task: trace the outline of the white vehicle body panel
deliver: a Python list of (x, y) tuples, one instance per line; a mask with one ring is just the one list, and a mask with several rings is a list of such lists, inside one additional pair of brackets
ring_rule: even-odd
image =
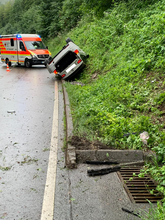
[(47, 63), (47, 68), (50, 73), (54, 73), (53, 72), (57, 75), (61, 76), (64, 79), (68, 78), (77, 71), (84, 67), (85, 63), (84, 65), (83, 57), (87, 57), (86, 53), (75, 44), (71, 41), (66, 46), (65, 45), (59, 53), (55, 55), (51, 62)]

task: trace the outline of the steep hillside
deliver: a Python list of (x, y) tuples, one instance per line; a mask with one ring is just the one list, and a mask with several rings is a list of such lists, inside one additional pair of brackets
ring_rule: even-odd
[(68, 36), (85, 51), (90, 55), (86, 68), (79, 78), (86, 85), (82, 87), (71, 85), (67, 85), (72, 105), (74, 111), (75, 133), (82, 135), (84, 131), (90, 137), (98, 139), (110, 145), (113, 145), (119, 148), (141, 148), (142, 144), (137, 135), (132, 135), (127, 138), (123, 138), (123, 134), (136, 132), (138, 134), (143, 131), (147, 131), (151, 134), (147, 148), (150, 148), (163, 142), (165, 144), (164, 122), (165, 108), (164, 103), (165, 99), (164, 82), (164, 67), (165, 63), (164, 58), (165, 49), (164, 45), (165, 41), (164, 17), (165, 15), (164, 10), (165, 8), (164, 1), (160, 1), (150, 6), (135, 5), (127, 3), (122, 3), (118, 5), (113, 9), (106, 12), (104, 18), (100, 19), (94, 19), (89, 22), (82, 21), (77, 28), (73, 29), (70, 33), (65, 36), (55, 39), (50, 45), (50, 49), (60, 41), (54, 49), (59, 50), (65, 42), (64, 41)]
[[(51, 49), (54, 54), (63, 46), (65, 38), (69, 37), (85, 51), (90, 55), (86, 68), (77, 78), (77, 80), (83, 82), (85, 86), (72, 85), (68, 82), (66, 86), (69, 94), (74, 124), (74, 134), (103, 142), (108, 146), (112, 146), (121, 149), (133, 149), (154, 150), (158, 156), (158, 161), (163, 165), (155, 167), (153, 166), (149, 170), (158, 182), (165, 183), (165, 178), (162, 173), (165, 168), (165, 102), (165, 39), (165, 1), (161, 0), (149, 5), (142, 1), (129, 1), (118, 4), (112, 9), (105, 12), (103, 18), (87, 17), (80, 22), (78, 27), (74, 28), (66, 35), (61, 35), (49, 43)], [(147, 145), (142, 142), (138, 135), (144, 131), (148, 131), (149, 137)], [(165, 188), (160, 185), (159, 190), (165, 194)], [(157, 176), (153, 175), (156, 171)]]

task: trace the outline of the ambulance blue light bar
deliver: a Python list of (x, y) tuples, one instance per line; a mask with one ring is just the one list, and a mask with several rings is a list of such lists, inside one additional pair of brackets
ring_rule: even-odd
[(19, 39), (23, 37), (19, 34), (17, 34), (16, 37), (17, 38)]

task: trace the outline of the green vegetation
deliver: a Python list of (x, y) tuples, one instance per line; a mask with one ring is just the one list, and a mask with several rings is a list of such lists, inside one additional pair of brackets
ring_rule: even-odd
[(3, 4), (5, 4), (9, 1), (15, 1), (13, 0), (0, 0), (0, 5)]
[(33, 160), (30, 156), (25, 156), (23, 155), (24, 158), (23, 161), (19, 162), (17, 162), (21, 165), (28, 164), (37, 163), (38, 161), (39, 160), (34, 158)]
[[(162, 21), (163, 11), (161, 2), (148, 6), (139, 9), (137, 4), (136, 6), (139, 10), (132, 10), (135, 6), (131, 0), (131, 3), (121, 3), (105, 13), (104, 17), (100, 19), (95, 18), (89, 23), (82, 21), (76, 29), (67, 34), (90, 55), (90, 59), (88, 60), (87, 67), (79, 79), (87, 85), (82, 87), (67, 83), (67, 87), (73, 111), (75, 134), (80, 135), (86, 135), (90, 138), (97, 139), (111, 146), (123, 149), (127, 148), (140, 149), (144, 147), (139, 137), (139, 133), (143, 131), (148, 131), (150, 136), (147, 148), (153, 148), (165, 142), (164, 123), (163, 117), (164, 113), (164, 53), (163, 49), (164, 39), (164, 29), (160, 28)], [(137, 133), (136, 135), (124, 136), (124, 134), (131, 133)], [(59, 38), (64, 43), (64, 38)], [(95, 76), (97, 80), (91, 78)]]
[[(74, 134), (80, 136), (84, 136), (90, 139), (100, 140), (108, 145), (121, 149), (142, 149), (146, 151), (151, 150), (155, 151), (158, 159), (154, 164), (146, 166), (145, 172), (150, 173), (153, 178), (159, 183), (157, 189), (165, 195), (164, 176), (165, 162), (164, 158), (165, 148), (165, 125), (164, 121), (165, 111), (165, 90), (164, 69), (165, 65), (164, 58), (164, 52), (165, 32), (163, 28), (165, 19), (164, 17), (165, 1), (153, 1), (148, 4), (143, 1), (128, 1), (116, 5), (104, 12), (104, 16), (98, 19), (92, 12), (87, 16), (82, 18), (78, 25), (67, 34), (60, 35), (53, 40), (49, 42), (52, 52), (56, 53), (63, 46), (65, 38), (69, 37), (87, 53), (90, 55), (86, 68), (81, 74), (77, 76), (77, 80), (85, 83), (85, 86), (72, 85), (68, 82), (66, 85), (70, 100), (74, 124)], [(164, 219), (164, 202), (163, 205), (158, 204), (157, 210), (153, 209), (144, 219), (152, 219), (154, 211), (154, 219)], [(150, 137), (146, 146), (139, 137), (139, 132), (147, 131)], [(129, 136), (123, 136), (129, 133)]]
[(11, 167), (4, 167), (0, 166), (0, 170), (5, 171), (7, 171), (11, 169)]
[[(164, 77), (165, 69), (165, 0), (114, 0), (110, 1), (82, 0), (42, 0), (38, 1), (26, 0), (16, 0), (12, 3), (7, 3), (4, 5), (0, 5), (0, 34), (19, 33), (38, 33), (48, 41), (49, 48), (53, 55), (59, 51), (64, 46), (66, 37), (69, 37), (87, 53), (91, 57), (87, 60), (86, 67), (82, 73), (77, 75), (77, 79), (85, 84), (85, 86), (72, 85), (68, 82), (66, 86), (69, 96), (71, 105), (74, 124), (74, 134), (80, 136), (84, 136), (89, 139), (99, 140), (106, 144), (120, 149), (135, 149), (152, 150), (157, 154), (157, 158), (152, 165), (148, 164), (144, 169), (144, 173), (150, 173), (159, 184), (157, 189), (165, 195), (165, 130), (165, 81)], [(145, 219), (153, 219), (150, 214), (154, 215), (154, 219), (164, 219), (165, 202), (163, 199), (163, 203), (158, 205), (156, 210), (152, 210)], [(139, 132), (148, 131), (149, 137), (147, 145), (143, 144), (139, 137)]]
[(158, 202), (158, 206), (159, 207), (155, 208), (152, 203), (150, 203), (150, 207), (151, 207), (149, 211), (149, 213), (145, 213), (144, 215), (145, 216), (140, 219), (147, 220), (164, 220), (165, 218), (165, 208), (159, 203)]
[(43, 152), (50, 151), (50, 148), (45, 148), (47, 147), (43, 148)]
[(3, 1), (3, 5), (0, 0), (0, 35), (6, 34), (25, 33), (31, 33), (31, 34), (35, 33), (39, 34), (44, 38), (52, 37), (56, 36), (60, 33), (67, 31), (74, 27), (81, 18), (82, 16), (82, 11), (80, 8), (82, 4), (86, 5), (85, 2), (78, 0), (34, 0), (36, 1), (30, 0), (6, 0), (6, 2)]

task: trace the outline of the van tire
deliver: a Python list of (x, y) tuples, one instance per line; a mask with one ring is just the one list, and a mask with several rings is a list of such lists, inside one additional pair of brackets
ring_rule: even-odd
[(11, 67), (11, 63), (8, 58), (6, 58), (6, 62), (4, 63), (8, 64), (9, 67)]
[(67, 38), (66, 41), (66, 43), (73, 42), (70, 38)]
[(25, 66), (26, 68), (30, 68), (32, 65), (30, 60), (28, 59), (26, 59), (25, 62)]

